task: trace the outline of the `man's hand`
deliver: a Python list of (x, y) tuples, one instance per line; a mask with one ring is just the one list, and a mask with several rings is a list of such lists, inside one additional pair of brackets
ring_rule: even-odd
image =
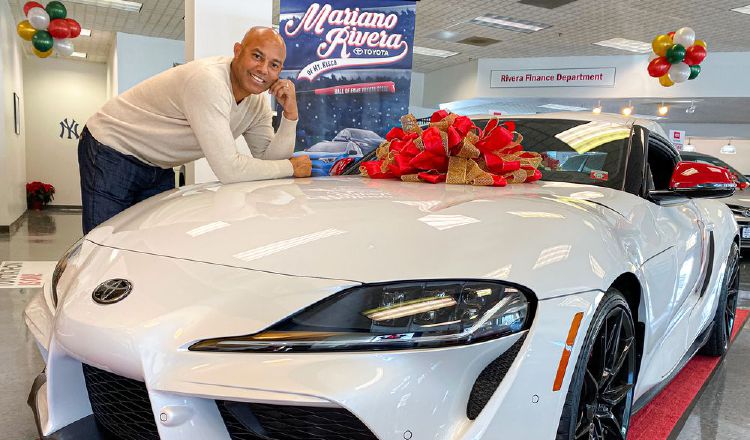
[(305, 155), (297, 156), (289, 158), (294, 170), (294, 177), (310, 177), (312, 165), (309, 156)]
[(283, 79), (279, 79), (270, 87), (269, 91), (276, 100), (283, 108), (284, 117), (290, 120), (297, 120), (298, 116), (298, 110), (296, 98), (296, 90), (294, 84), (289, 80)]

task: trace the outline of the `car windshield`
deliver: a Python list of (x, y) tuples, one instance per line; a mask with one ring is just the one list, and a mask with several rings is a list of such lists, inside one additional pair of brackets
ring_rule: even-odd
[(369, 130), (357, 129), (350, 128), (340, 131), (334, 139), (334, 141), (341, 141), (348, 140), (349, 137), (353, 140), (375, 142), (381, 142), (383, 139), (377, 134)]
[(731, 173), (735, 174), (740, 182), (746, 183), (750, 183), (750, 180), (731, 166), (720, 159), (712, 156), (706, 155), (695, 155), (687, 153), (682, 153), (681, 158), (686, 161), (699, 162), (722, 167), (729, 169)]
[(305, 151), (312, 152), (317, 152), (340, 153), (344, 153), (348, 151), (346, 142), (336, 143), (330, 142), (325, 142), (314, 145)]

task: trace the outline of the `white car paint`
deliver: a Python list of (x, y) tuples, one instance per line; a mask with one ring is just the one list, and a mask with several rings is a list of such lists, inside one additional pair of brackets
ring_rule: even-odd
[[(603, 187), (541, 181), (502, 188), (417, 184), (341, 177), (188, 187), (155, 197), (128, 210), (91, 232), (59, 281), (61, 296), (56, 312), (51, 306), (49, 288), (26, 309), (26, 321), (47, 356), (47, 379), (43, 426), (47, 435), (91, 414), (80, 363), (145, 382), (161, 439), (228, 438), (214, 399), (294, 405), (342, 407), (356, 415), (381, 440), (403, 439), (407, 431), (419, 439), (554, 438), (573, 368), (596, 306), (617, 277), (630, 273), (638, 277), (643, 293), (638, 315), (645, 325), (644, 351), (634, 399), (645, 394), (674, 370), (690, 346), (713, 317), (727, 256), (738, 226), (722, 201), (697, 199), (672, 207), (660, 206), (631, 194)], [(511, 369), (477, 420), (466, 419), (466, 404), (472, 384), (486, 365), (510, 347), (520, 334), (461, 347), (383, 352), (335, 353), (212, 353), (187, 351), (187, 347), (201, 339), (255, 333), (338, 291), (364, 283), (399, 279), (501, 279), (529, 287), (539, 299), (535, 320)], [(134, 293), (118, 304), (103, 306), (91, 301), (91, 293), (101, 281), (122, 277), (133, 281)], [(571, 320), (578, 311), (585, 315), (560, 392), (551, 390)], [(700, 296), (709, 229), (716, 235), (715, 260), (707, 294)]]

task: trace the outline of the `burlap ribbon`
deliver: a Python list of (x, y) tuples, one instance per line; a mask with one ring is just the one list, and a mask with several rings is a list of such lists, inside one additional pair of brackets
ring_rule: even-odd
[(515, 124), (508, 122), (501, 124), (498, 119), (491, 119), (483, 130), (473, 124), (469, 118), (441, 110), (433, 114), (428, 128), (422, 131), (415, 117), (409, 113), (401, 118), (401, 128), (395, 127), (386, 135), (386, 141), (378, 147), (376, 154), (377, 160), (364, 162), (360, 166), (361, 173), (371, 178), (399, 178), (404, 181), (433, 183), (466, 184), (481, 186), (504, 186), (508, 183), (532, 182), (541, 179), (541, 173), (538, 169), (543, 159), (538, 153), (523, 151), (521, 144), (523, 137), (515, 131)]

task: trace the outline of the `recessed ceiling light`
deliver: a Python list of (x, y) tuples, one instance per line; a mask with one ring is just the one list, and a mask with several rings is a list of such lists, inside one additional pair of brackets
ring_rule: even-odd
[(544, 104), (546, 105), (541, 105), (538, 107), (544, 108), (563, 111), (582, 111), (589, 110), (586, 108), (573, 106), (569, 106), (556, 104)]
[(640, 53), (649, 53), (652, 49), (651, 44), (644, 42), (619, 38), (614, 38), (593, 43), (595, 45), (633, 52)]
[(135, 2), (131, 1), (121, 0), (67, 0), (73, 3), (75, 3), (93, 6), (100, 7), (117, 9), (125, 11), (134, 12), (140, 12), (142, 7), (142, 3)]
[(91, 37), (91, 31), (90, 29), (82, 28), (80, 33), (79, 36)]
[(422, 55), (439, 57), (444, 58), (450, 57), (458, 54), (458, 52), (454, 52), (450, 51), (435, 49), (417, 46), (414, 46), (413, 49), (414, 53)]
[(508, 17), (488, 14), (483, 16), (478, 17), (469, 21), (470, 23), (513, 31), (527, 33), (536, 32), (551, 27), (551, 25), (524, 20), (520, 20)]
[(745, 14), (750, 14), (750, 5), (747, 5), (747, 6), (730, 9), (733, 11)]
[(87, 58), (87, 53), (83, 52), (74, 52), (69, 56), (73, 57), (82, 58)]

